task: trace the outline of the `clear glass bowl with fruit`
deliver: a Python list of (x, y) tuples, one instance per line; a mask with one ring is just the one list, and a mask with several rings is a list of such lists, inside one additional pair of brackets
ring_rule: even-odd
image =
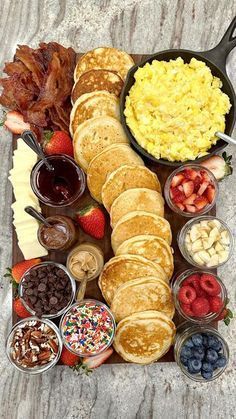
[(232, 233), (230, 229), (224, 221), (214, 216), (202, 216), (188, 221), (182, 228), (178, 235), (177, 239), (179, 248), (184, 258), (191, 264), (202, 269), (206, 268), (209, 269), (213, 269), (226, 263), (232, 255), (233, 251), (234, 241)]
[(219, 318), (227, 303), (227, 292), (226, 288), (218, 276), (210, 272), (204, 271), (200, 271), (196, 269), (188, 269), (180, 274), (173, 280), (172, 287), (174, 298), (176, 308), (182, 317), (194, 323), (209, 323)]
[(174, 349), (174, 353), (175, 359), (184, 374), (191, 379), (198, 382), (206, 382), (211, 381), (219, 377), (224, 371), (227, 366), (229, 358), (229, 351), (227, 343), (216, 329), (208, 324), (208, 326), (192, 325), (187, 321), (178, 328), (176, 338)]
[(187, 164), (178, 168), (168, 177), (164, 187), (164, 193), (167, 204), (171, 209), (177, 213), (187, 217), (194, 217), (208, 212), (215, 204), (218, 194), (218, 183), (212, 172), (206, 168), (199, 165)]

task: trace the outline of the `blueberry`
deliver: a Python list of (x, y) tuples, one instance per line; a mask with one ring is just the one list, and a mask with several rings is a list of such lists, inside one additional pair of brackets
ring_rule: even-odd
[(192, 341), (195, 347), (196, 346), (202, 346), (203, 340), (202, 335), (200, 334), (196, 334), (192, 336)]
[(207, 362), (203, 362), (202, 365), (202, 371), (208, 372), (212, 372), (213, 370), (213, 365), (211, 363)]
[(199, 360), (195, 358), (192, 358), (188, 360), (188, 372), (192, 374), (196, 374), (196, 373), (200, 372), (202, 366), (202, 362)]
[(187, 359), (191, 358), (192, 354), (192, 352), (191, 348), (189, 348), (184, 345), (181, 350), (180, 356), (183, 357), (187, 358)]
[(213, 372), (211, 371), (207, 372), (204, 370), (202, 370), (201, 373), (202, 377), (207, 380), (211, 379), (213, 375)]
[(208, 345), (208, 336), (205, 334), (202, 335), (203, 341), (203, 346), (207, 347)]
[(226, 365), (227, 361), (225, 356), (223, 355), (219, 355), (218, 359), (216, 361), (213, 366), (214, 369), (218, 368), (222, 368)]
[(188, 358), (184, 357), (185, 356), (180, 356), (180, 360), (183, 365), (186, 366), (187, 366), (188, 362)]
[(207, 361), (213, 364), (214, 363), (215, 363), (218, 358), (218, 354), (215, 350), (210, 348), (210, 350), (209, 348), (206, 352), (206, 356), (205, 357), (206, 361)]
[(189, 340), (186, 340), (184, 346), (188, 347), (189, 348), (193, 348), (194, 346), (194, 345), (191, 339), (187, 339)]
[(203, 360), (203, 359), (205, 355), (205, 351), (203, 347), (196, 347), (198, 348), (194, 348), (192, 351), (192, 353), (193, 357), (199, 360)]
[(216, 336), (210, 335), (208, 338), (208, 347), (213, 349), (218, 352), (222, 349), (222, 343)]

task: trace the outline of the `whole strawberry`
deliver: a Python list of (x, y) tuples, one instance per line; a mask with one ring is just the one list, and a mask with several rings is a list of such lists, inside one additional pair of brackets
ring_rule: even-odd
[(86, 207), (78, 212), (77, 211), (76, 218), (76, 219), (78, 223), (83, 230), (83, 231), (96, 239), (101, 239), (104, 237), (105, 231), (105, 216), (103, 212), (99, 207), (91, 205), (91, 206)]
[(13, 309), (15, 313), (16, 313), (18, 317), (22, 318), (26, 318), (32, 316), (32, 314), (28, 312), (26, 308), (24, 306), (20, 298), (18, 297), (16, 297), (13, 302)]
[(42, 259), (38, 258), (33, 258), (35, 259), (24, 260), (15, 264), (12, 268), (7, 268), (7, 273), (3, 276), (8, 277), (9, 277), (13, 285), (17, 286), (17, 284), (19, 284), (21, 278), (28, 269), (35, 265), (40, 263)]
[(65, 154), (72, 157), (74, 156), (73, 147), (73, 145), (70, 136), (66, 133), (62, 131), (45, 131), (44, 134), (44, 139), (43, 148), (46, 155), (59, 154)]
[(76, 355), (72, 353), (64, 346), (63, 347), (60, 359), (61, 363), (68, 366), (72, 367), (76, 365), (80, 362), (80, 358)]

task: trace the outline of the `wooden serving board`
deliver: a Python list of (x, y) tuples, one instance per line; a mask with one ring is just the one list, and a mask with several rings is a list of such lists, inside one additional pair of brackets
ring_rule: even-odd
[[(170, 222), (173, 238), (172, 246), (174, 250), (174, 259), (175, 267), (174, 274), (187, 268), (192, 267), (183, 258), (178, 248), (176, 239), (178, 233), (182, 227), (189, 219), (175, 213), (165, 204), (165, 218)], [(103, 240), (96, 240), (85, 234), (81, 229), (79, 232), (79, 242), (81, 243), (85, 241), (93, 242), (99, 245), (104, 252), (105, 262), (114, 256), (111, 246), (110, 240), (111, 234), (110, 222), (108, 213), (106, 213), (106, 232)], [(173, 169), (166, 166), (149, 164), (146, 160), (145, 165), (157, 174), (163, 189), (166, 179), (173, 170)], [(88, 282), (86, 291), (86, 297), (93, 298), (104, 302), (101, 292), (99, 288), (97, 279)], [(42, 212), (45, 217), (55, 214), (63, 214), (73, 217), (75, 213), (75, 209), (67, 208), (60, 209), (48, 207), (42, 204), (41, 203)], [(14, 227), (12, 231), (13, 237), (12, 262), (13, 265), (22, 260), (23, 256), (18, 246)], [(67, 255), (69, 251), (63, 252), (50, 251), (48, 256), (41, 259), (50, 260), (66, 264)], [(87, 205), (92, 203), (96, 203), (91, 197), (87, 189), (81, 199), (77, 209), (82, 208)], [(108, 364), (126, 363), (115, 351), (112, 356), (107, 361)], [(173, 349), (172, 347), (167, 354), (157, 362), (174, 362)], [(132, 55), (133, 58), (136, 64), (149, 56), (139, 55)], [(174, 319), (176, 325), (180, 324), (183, 320), (176, 312)], [(13, 324), (20, 320), (13, 311)], [(215, 206), (209, 213), (209, 215), (215, 215), (216, 211)], [(17, 140), (18, 139), (14, 138), (13, 149), (15, 149)], [(58, 324), (60, 320), (54, 319), (55, 323)], [(81, 53), (77, 55), (80, 57)]]

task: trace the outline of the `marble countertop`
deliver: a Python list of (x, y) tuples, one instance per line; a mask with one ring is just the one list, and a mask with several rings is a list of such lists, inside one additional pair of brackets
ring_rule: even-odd
[[(11, 265), (11, 188), (7, 179), (9, 167), (11, 163), (11, 134), (1, 130), (0, 147), (0, 205), (1, 209), (0, 252), (1, 285), (0, 294), (0, 419), (59, 419), (70, 418), (147, 419), (152, 418), (175, 419), (236, 418), (235, 388), (236, 384), (236, 323), (234, 319), (230, 326), (221, 325), (220, 330), (229, 343), (231, 351), (230, 363), (225, 373), (216, 381), (209, 384), (198, 384), (185, 378), (175, 364), (157, 364), (149, 366), (122, 365), (102, 366), (89, 377), (78, 376), (67, 367), (58, 367), (43, 375), (32, 377), (21, 374), (11, 367), (7, 361), (4, 350), (4, 341), (11, 324), (11, 288), (3, 276), (6, 267)], [(236, 14), (236, 2), (232, 0), (187, 0), (23, 0), (6, 0), (0, 3), (0, 32), (1, 46), (0, 69), (6, 60), (11, 60), (17, 44), (28, 44), (34, 47), (41, 41), (55, 40), (66, 46), (71, 46), (77, 51), (84, 51), (102, 45), (109, 45), (121, 48), (133, 53), (151, 53), (173, 47), (197, 50), (210, 49), (218, 42), (232, 19)], [(217, 215), (223, 218), (230, 226), (236, 236), (236, 160), (233, 156), (235, 173), (220, 184), (220, 194), (217, 206)], [(236, 253), (231, 261), (219, 270), (228, 289), (231, 302), (231, 306), (235, 311), (235, 279)], [(229, 56), (227, 64), (227, 73), (236, 89), (236, 49)], [(229, 147), (226, 152), (233, 154), (234, 149)]]

